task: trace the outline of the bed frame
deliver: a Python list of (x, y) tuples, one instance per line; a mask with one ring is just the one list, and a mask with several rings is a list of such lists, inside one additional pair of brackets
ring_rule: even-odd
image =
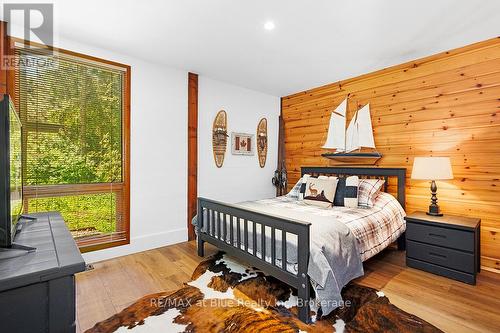
[[(198, 215), (197, 231), (198, 255), (204, 257), (204, 243), (209, 242), (228, 254), (237, 258), (297, 289), (299, 301), (299, 319), (306, 323), (309, 321), (310, 303), (310, 281), (307, 273), (308, 267), (310, 244), (310, 224), (301, 221), (265, 214), (231, 204), (224, 203), (199, 197), (198, 202)], [(397, 178), (397, 199), (405, 209), (405, 191), (406, 169), (402, 168), (314, 167), (301, 167), (301, 175), (309, 174), (313, 176), (326, 175), (343, 176), (356, 175), (362, 178), (374, 178), (385, 179), (384, 191), (387, 191), (389, 178), (393, 177)], [(287, 233), (297, 235), (297, 275), (287, 270)], [(281, 233), (282, 250), (281, 257), (281, 264), (276, 262), (276, 232)], [(257, 225), (261, 225), (259, 230), (271, 230), (271, 253), (266, 253), (267, 232), (262, 232), (258, 240)], [(398, 238), (398, 249), (405, 250), (404, 234)], [(249, 220), (252, 222), (252, 239), (248, 239)], [(261, 253), (257, 253), (257, 245), (259, 241), (261, 246)], [(241, 220), (243, 220), (243, 239), (241, 239)], [(266, 260), (266, 256), (271, 258), (270, 262)], [(227, 230), (227, 221), (231, 221)], [(236, 230), (236, 239), (232, 239)], [(248, 251), (250, 244), (252, 252)], [(207, 231), (202, 231), (205, 226)]]

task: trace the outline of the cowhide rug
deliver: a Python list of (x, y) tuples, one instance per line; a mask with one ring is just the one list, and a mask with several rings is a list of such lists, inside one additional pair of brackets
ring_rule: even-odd
[(427, 322), (394, 306), (384, 294), (373, 289), (352, 283), (345, 287), (342, 293), (345, 307), (339, 308), (327, 316), (319, 319), (314, 308), (311, 312), (312, 324), (306, 325), (297, 318), (297, 295), (290, 287), (274, 278), (252, 269), (244, 267), (228, 256), (219, 253), (200, 264), (194, 271), (191, 282), (186, 283), (183, 288), (173, 292), (163, 292), (145, 296), (119, 313), (97, 324), (85, 333), (118, 332), (134, 333), (141, 332), (275, 332), (442, 332)]

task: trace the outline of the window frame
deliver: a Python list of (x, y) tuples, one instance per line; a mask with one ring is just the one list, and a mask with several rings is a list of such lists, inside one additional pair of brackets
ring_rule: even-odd
[[(109, 193), (110, 187), (112, 192), (117, 194), (117, 198), (121, 198), (121, 221), (125, 239), (121, 238), (117, 240), (113, 238), (113, 234), (92, 238), (84, 238), (80, 240), (76, 240), (77, 245), (82, 253), (130, 244), (130, 117), (131, 95), (131, 66), (124, 64), (52, 46), (48, 46), (14, 37), (8, 37), (8, 49), (7, 51), (10, 56), (15, 56), (15, 49), (22, 45), (32, 46), (61, 54), (65, 57), (79, 59), (84, 62), (95, 63), (104, 67), (113, 67), (118, 68), (124, 72), (122, 114), (122, 182), (112, 183), (72, 184), (23, 186), (24, 194), (24, 208), (27, 208), (28, 199), (33, 198), (37, 198), (61, 196), (75, 194), (86, 194)], [(15, 96), (15, 83), (17, 70), (9, 70), (7, 81), (8, 90), (14, 101), (17, 110), (19, 110), (18, 100), (18, 96)]]

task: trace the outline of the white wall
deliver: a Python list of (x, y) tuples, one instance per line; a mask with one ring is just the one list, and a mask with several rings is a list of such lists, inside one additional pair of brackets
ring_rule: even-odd
[(143, 61), (138, 59), (59, 39), (55, 46), (89, 55), (130, 65), (131, 69), (131, 161), (130, 244), (83, 254), (86, 262), (94, 262), (179, 242), (187, 240), (187, 230), (186, 226), (187, 210), (187, 72)]
[[(204, 197), (233, 203), (248, 200), (267, 198), (275, 196), (275, 189), (270, 181), (277, 164), (278, 140), (278, 119), (280, 111), (280, 98), (250, 90), (200, 76), (199, 81), (198, 150), (198, 195)], [(214, 118), (222, 108), (227, 112), (228, 120), (228, 135), (232, 132), (239, 132), (255, 134), (258, 123), (262, 117), (266, 117), (268, 121), (268, 154), (265, 168), (260, 168), (257, 155), (251, 156), (231, 155), (231, 137), (228, 138), (228, 144), (222, 168), (217, 168), (214, 161), (212, 147), (212, 126)], [(254, 150), (256, 150), (254, 139)]]

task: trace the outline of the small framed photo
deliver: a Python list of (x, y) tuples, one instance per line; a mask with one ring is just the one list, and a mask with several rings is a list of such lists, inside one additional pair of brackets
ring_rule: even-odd
[(239, 133), (231, 132), (232, 144), (232, 155), (254, 155), (254, 147), (253, 149), (254, 141), (254, 134)]

